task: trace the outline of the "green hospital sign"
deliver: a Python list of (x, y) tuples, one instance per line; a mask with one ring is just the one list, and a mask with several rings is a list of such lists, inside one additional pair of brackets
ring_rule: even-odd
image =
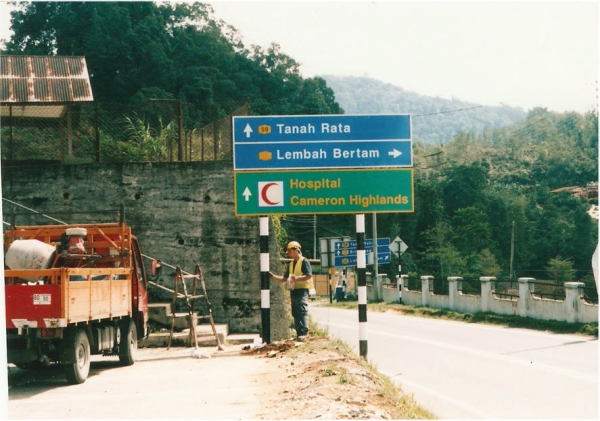
[(234, 173), (235, 216), (259, 216), (273, 214), (323, 214), (352, 213), (356, 214), (376, 212), (414, 212), (413, 189), (413, 169), (390, 169), (367, 169), (307, 171), (259, 171)]

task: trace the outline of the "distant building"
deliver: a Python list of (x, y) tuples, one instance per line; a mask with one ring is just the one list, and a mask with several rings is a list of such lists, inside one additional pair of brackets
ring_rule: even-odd
[[(23, 141), (14, 133), (13, 128), (28, 127), (50, 127), (56, 121), (61, 128), (59, 132), (61, 147), (61, 161), (65, 163), (65, 152), (70, 158), (72, 147), (72, 114), (74, 107), (80, 104), (93, 102), (92, 90), (85, 57), (55, 56), (28, 56), (4, 55), (0, 58), (0, 114), (1, 126), (9, 128), (8, 143), (10, 156), (12, 149), (12, 143)], [(7, 158), (12, 161), (12, 155)]]
[(549, 192), (553, 194), (564, 192), (571, 192), (572, 197), (584, 197), (589, 199), (598, 197), (598, 182), (589, 182), (585, 187), (575, 186), (565, 187), (559, 188)]

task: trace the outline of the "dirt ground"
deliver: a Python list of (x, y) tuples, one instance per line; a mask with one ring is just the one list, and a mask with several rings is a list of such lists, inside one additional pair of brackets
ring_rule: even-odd
[(417, 406), (410, 396), (405, 396), (387, 382), (364, 362), (324, 338), (309, 338), (301, 343), (291, 340), (273, 343), (260, 348), (252, 348), (242, 351), (250, 357), (275, 359), (278, 369), (258, 395), (261, 410), (251, 418), (257, 419), (406, 419), (410, 418), (425, 419), (433, 417)]

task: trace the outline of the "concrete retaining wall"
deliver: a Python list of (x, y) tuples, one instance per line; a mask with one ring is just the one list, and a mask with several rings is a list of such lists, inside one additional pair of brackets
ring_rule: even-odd
[[(255, 333), (261, 330), (259, 225), (259, 217), (234, 217), (232, 162), (204, 162), (66, 165), (2, 167), (2, 189), (3, 197), (66, 222), (114, 222), (117, 214), (112, 211), (111, 216), (93, 211), (116, 209), (123, 203), (125, 207), (125, 220), (137, 236), (145, 254), (191, 272), (198, 263), (202, 269), (216, 322), (228, 324), (232, 333)], [(289, 337), (284, 291), (281, 284), (271, 283), (271, 340), (277, 340)], [(270, 226), (270, 267), (275, 273), (280, 271), (275, 237)], [(16, 225), (48, 224), (52, 222), (45, 218), (18, 216)], [(3, 201), (4, 220), (9, 221), (13, 206)], [(172, 270), (165, 268), (165, 279)]]

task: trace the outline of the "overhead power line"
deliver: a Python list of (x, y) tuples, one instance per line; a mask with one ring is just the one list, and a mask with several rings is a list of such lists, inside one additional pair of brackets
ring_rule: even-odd
[(425, 114), (413, 115), (413, 117), (418, 117), (434, 115), (450, 113), (465, 111), (479, 108), (486, 107), (485, 105), (480, 105), (478, 106), (477, 106), (466, 108), (457, 109), (453, 110), (443, 111), (432, 113)]

